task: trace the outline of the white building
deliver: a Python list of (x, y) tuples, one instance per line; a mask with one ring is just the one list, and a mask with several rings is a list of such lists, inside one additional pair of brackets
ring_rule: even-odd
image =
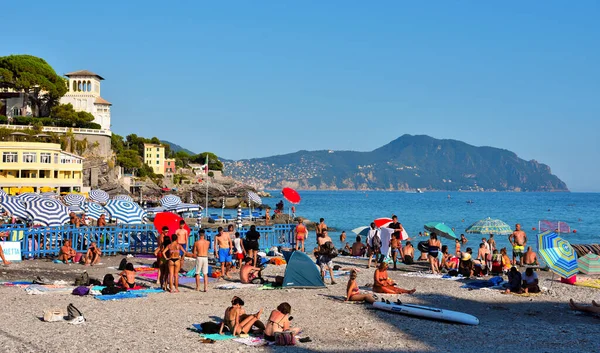
[(81, 70), (65, 74), (68, 79), (68, 91), (60, 100), (61, 105), (71, 103), (76, 111), (85, 111), (90, 113), (95, 117), (94, 122), (100, 125), (103, 130), (110, 130), (111, 124), (111, 114), (110, 110), (111, 104), (101, 97), (101, 82), (104, 78), (92, 72), (85, 70)]

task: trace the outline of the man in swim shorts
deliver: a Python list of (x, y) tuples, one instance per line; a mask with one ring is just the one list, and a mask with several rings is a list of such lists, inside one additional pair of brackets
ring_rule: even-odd
[(193, 254), (196, 259), (196, 272), (195, 276), (196, 280), (196, 291), (199, 291), (200, 274), (204, 275), (203, 276), (204, 282), (204, 292), (207, 292), (208, 274), (208, 253), (210, 242), (205, 239), (205, 231), (201, 228), (198, 233), (199, 239), (194, 244), (193, 250)]
[(232, 260), (232, 251), (233, 245), (229, 236), (223, 232), (223, 227), (218, 227), (218, 234), (215, 238), (214, 245), (214, 254), (216, 258), (218, 256), (219, 261), (221, 264), (221, 272), (222, 276), (231, 279), (231, 276), (229, 276), (229, 271), (231, 266)]
[(510, 235), (508, 239), (511, 244), (513, 248), (513, 256), (512, 261), (515, 266), (516, 264), (516, 258), (519, 257), (519, 265), (523, 267), (523, 256), (525, 252), (525, 248), (527, 240), (526, 233), (521, 230), (520, 224), (516, 224), (514, 232)]

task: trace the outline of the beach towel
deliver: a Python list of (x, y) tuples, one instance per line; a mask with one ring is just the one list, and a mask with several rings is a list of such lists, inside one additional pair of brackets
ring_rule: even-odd
[(471, 281), (460, 287), (461, 288), (465, 289), (476, 290), (484, 288), (493, 288), (502, 289), (503, 287), (502, 285), (504, 281), (503, 281), (502, 277), (497, 276), (499, 277), (495, 277), (488, 279), (490, 280), (475, 280)]
[[(334, 278), (338, 278), (344, 276), (346, 276), (350, 274), (350, 271), (341, 271), (337, 270), (339, 271), (334, 271), (333, 270)], [(331, 277), (329, 272), (327, 270), (324, 277), (327, 279)]]
[(589, 279), (587, 280), (580, 281), (582, 280), (580, 280), (576, 282), (575, 283), (576, 286), (580, 286), (584, 287), (600, 289), (600, 279)]
[(221, 341), (234, 339), (236, 337), (228, 333), (226, 333), (222, 335), (218, 334), (203, 334), (201, 324), (192, 324), (193, 327), (201, 336), (202, 337), (206, 339), (212, 339), (216, 341)]
[(270, 343), (269, 342), (262, 338), (258, 337), (254, 337), (250, 336), (251, 337), (239, 338), (234, 338), (233, 341), (236, 342), (250, 346), (255, 347), (268, 345)]
[(527, 297), (534, 296), (538, 296), (542, 294), (541, 292), (537, 293), (515, 293), (511, 292), (510, 294), (516, 296)]
[(227, 283), (215, 286), (215, 289), (230, 290), (248, 288), (256, 288), (260, 286), (261, 285), (255, 284), (247, 284), (235, 282), (236, 283)]
[(274, 284), (272, 283), (267, 283), (260, 286), (256, 289), (261, 290), (274, 290), (283, 289), (283, 287), (281, 286), (274, 286)]
[(31, 284), (24, 289), (29, 294), (69, 294), (73, 292), (74, 286), (65, 286), (49, 285)]
[(454, 276), (454, 277), (447, 274), (442, 275), (440, 274), (434, 274), (422, 272), (409, 272), (407, 273), (401, 273), (400, 276), (409, 277), (427, 278), (432, 279), (454, 280), (458, 280), (464, 278), (462, 275)]
[(156, 271), (156, 269), (151, 267), (143, 266), (145, 267), (134, 267), (135, 271), (137, 272), (141, 272)]
[(25, 286), (33, 284), (33, 282), (31, 281), (14, 281), (10, 282), (1, 282), (2, 285), (7, 286)]
[(129, 291), (125, 292), (121, 292), (113, 295), (100, 295), (94, 296), (94, 298), (102, 301), (115, 300), (129, 299), (136, 298), (143, 298), (147, 297), (147, 294), (143, 293), (139, 293), (139, 291)]

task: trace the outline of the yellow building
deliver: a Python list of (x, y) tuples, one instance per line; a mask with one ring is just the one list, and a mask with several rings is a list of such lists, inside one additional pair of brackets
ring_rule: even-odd
[(165, 174), (165, 150), (164, 146), (157, 144), (144, 144), (144, 163), (151, 167), (155, 174)]
[(60, 144), (39, 142), (0, 142), (0, 186), (6, 193), (14, 195), (22, 191), (39, 192), (54, 190), (61, 192), (80, 191), (83, 185), (82, 173), (83, 167), (83, 158), (79, 156), (61, 150)]

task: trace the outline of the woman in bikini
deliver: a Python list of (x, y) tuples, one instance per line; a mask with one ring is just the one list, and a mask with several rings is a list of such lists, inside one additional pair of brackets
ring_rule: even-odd
[(279, 332), (290, 331), (294, 335), (298, 335), (300, 328), (291, 328), (290, 325), (291, 316), (289, 316), (291, 312), (291, 305), (285, 302), (279, 305), (276, 310), (272, 311), (270, 315), (269, 319), (266, 325), (264, 333), (264, 338), (266, 341), (273, 342), (275, 341), (275, 333)]
[(388, 277), (387, 270), (388, 266), (386, 262), (381, 262), (374, 273), (374, 281), (373, 290), (375, 293), (392, 294), (413, 294), (417, 289), (408, 290), (397, 287), (395, 282)]
[(128, 289), (133, 289), (135, 286), (135, 280), (136, 274), (135, 269), (132, 263), (127, 263), (125, 270), (120, 273), (120, 276), (119, 283), (123, 288)]
[(441, 246), (441, 242), (437, 238), (437, 233), (431, 233), (428, 242), (429, 249), (428, 252), (428, 260), (431, 266), (431, 270), (433, 274), (441, 274), (439, 267), (438, 256), (439, 250)]
[(173, 234), (171, 238), (171, 242), (163, 251), (163, 256), (166, 260), (168, 264), (170, 293), (179, 292), (178, 285), (178, 277), (179, 271), (181, 267), (181, 262), (180, 251), (185, 252), (183, 248), (177, 241), (177, 235)]
[(166, 291), (168, 280), (169, 275), (168, 262), (163, 253), (166, 248), (171, 244), (171, 240), (169, 236), (164, 237), (163, 241), (155, 251), (154, 254), (157, 258), (158, 271), (158, 275), (156, 283), (161, 285), (161, 288)]
[(354, 270), (352, 270), (350, 276), (347, 286), (347, 293), (345, 301), (355, 301), (366, 302), (371, 304), (375, 302), (375, 300), (372, 295), (368, 294), (361, 294), (358, 287), (357, 282), (356, 284), (357, 272)]
[(303, 223), (301, 218), (299, 221), (298, 219), (298, 224), (295, 229), (296, 245), (296, 250), (300, 250), (300, 248), (303, 253), (305, 250), (304, 244), (307, 237), (307, 230), (305, 225)]
[(225, 327), (235, 336), (242, 334), (247, 334), (255, 323), (260, 319), (263, 309), (260, 309), (255, 315), (245, 315), (242, 307), (244, 303), (242, 299), (236, 296), (231, 301), (232, 306), (227, 308), (225, 312), (223, 321), (221, 325), (219, 334), (222, 334)]

